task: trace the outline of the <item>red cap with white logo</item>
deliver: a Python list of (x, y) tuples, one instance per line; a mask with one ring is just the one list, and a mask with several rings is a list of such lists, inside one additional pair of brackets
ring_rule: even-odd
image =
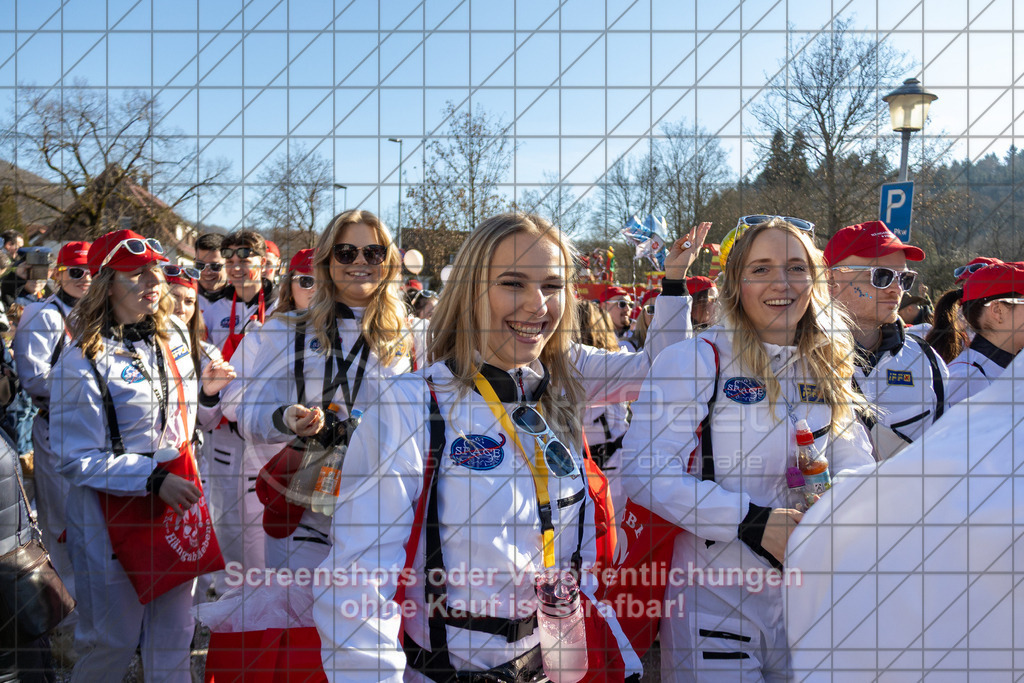
[(901, 250), (909, 261), (922, 261), (926, 255), (920, 248), (905, 244), (881, 221), (871, 221), (865, 223), (845, 227), (838, 231), (827, 244), (823, 253), (827, 266), (834, 266), (848, 257), (855, 256), (867, 258), (876, 258), (889, 255)]

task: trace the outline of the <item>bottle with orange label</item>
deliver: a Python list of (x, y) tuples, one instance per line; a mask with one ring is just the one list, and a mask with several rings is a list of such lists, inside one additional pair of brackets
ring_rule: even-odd
[(796, 437), (798, 449), (797, 456), (797, 465), (803, 477), (804, 483), (804, 491), (809, 507), (816, 497), (821, 495), (831, 487), (831, 480), (828, 461), (824, 454), (815, 446), (813, 433), (805, 420), (799, 420), (796, 425)]
[(354, 408), (352, 414), (345, 420), (339, 421), (335, 431), (339, 433), (333, 440), (334, 446), (320, 466), (311, 495), (310, 510), (332, 517), (336, 505), (340, 490), (342, 465), (347, 451), (348, 439), (359, 423), (362, 411)]

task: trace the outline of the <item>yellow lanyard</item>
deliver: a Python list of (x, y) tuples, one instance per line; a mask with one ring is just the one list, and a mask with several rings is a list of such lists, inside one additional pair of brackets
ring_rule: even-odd
[(517, 432), (507, 412), (488, 381), (478, 373), (474, 380), (478, 390), (492, 412), (524, 458), (531, 472), (536, 492), (542, 530), (544, 565), (548, 568), (555, 567), (554, 546), (554, 529), (552, 521), (552, 511), (548, 487), (548, 470), (538, 440), (535, 440), (535, 461), (531, 461), (522, 445)]

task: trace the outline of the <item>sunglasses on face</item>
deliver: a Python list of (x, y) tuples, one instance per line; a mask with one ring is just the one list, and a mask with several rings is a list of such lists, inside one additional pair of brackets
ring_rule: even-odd
[(148, 247), (158, 254), (163, 255), (164, 251), (159, 241), (151, 238), (144, 239), (134, 238), (128, 238), (120, 242), (109, 252), (100, 265), (101, 269), (109, 263), (119, 250), (123, 249), (127, 249), (131, 254), (138, 255), (144, 254)]
[(645, 314), (650, 315), (654, 315), (655, 309), (655, 304), (646, 304), (643, 308)]
[(975, 264), (966, 265), (955, 268), (953, 272), (955, 279), (959, 279), (966, 274), (972, 274), (990, 264), (977, 263)]
[(200, 271), (194, 268), (188, 268), (171, 264), (166, 264), (161, 267), (166, 277), (186, 277), (192, 280), (198, 280), (200, 276)]
[(559, 441), (542, 416), (534, 407), (522, 405), (513, 410), (511, 417), (516, 426), (532, 436), (540, 442), (548, 468), (554, 476), (560, 478), (573, 474), (576, 470), (576, 465), (567, 447)]
[(870, 279), (871, 285), (877, 289), (884, 290), (891, 286), (894, 281), (898, 279), (899, 285), (902, 291), (909, 291), (913, 285), (917, 276), (917, 272), (908, 270), (898, 271), (892, 268), (871, 266), (839, 266), (831, 268), (832, 270), (847, 271), (871, 271)]
[(333, 255), (338, 264), (347, 265), (354, 263), (360, 251), (361, 251), (368, 265), (379, 265), (384, 262), (387, 254), (387, 247), (377, 244), (373, 244), (365, 246), (360, 249), (354, 245), (346, 243), (333, 245)]
[(225, 265), (224, 263), (214, 262), (207, 263), (202, 261), (196, 260), (194, 263), (196, 270), (201, 273), (208, 269), (214, 273), (220, 273), (223, 269)]
[(222, 248), (220, 251), (221, 256), (226, 259), (230, 259), (233, 255), (237, 255), (241, 259), (246, 259), (252, 256), (264, 256), (255, 249), (248, 247), (239, 247), (237, 248)]
[(85, 268), (79, 267), (68, 267), (64, 269), (68, 276), (72, 280), (79, 280), (83, 278), (88, 272)]
[(313, 288), (315, 284), (314, 276), (308, 275), (301, 275), (295, 279), (301, 289), (309, 290)]
[(632, 308), (632, 303), (628, 301), (624, 300), (609, 302), (615, 307), (622, 309), (627, 309)]
[(745, 225), (750, 227), (769, 222), (774, 219), (780, 219), (789, 223), (801, 230), (813, 234), (815, 226), (815, 224), (809, 221), (795, 217), (771, 215), (748, 215), (740, 218), (738, 222), (738, 226)]

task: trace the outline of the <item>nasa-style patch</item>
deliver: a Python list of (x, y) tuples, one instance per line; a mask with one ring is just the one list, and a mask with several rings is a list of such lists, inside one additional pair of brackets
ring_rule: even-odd
[(129, 384), (136, 383), (142, 381), (143, 377), (140, 371), (136, 368), (134, 364), (129, 364), (124, 367), (121, 374), (122, 380)]
[(914, 384), (912, 373), (911, 371), (903, 370), (890, 370), (887, 371), (887, 384), (893, 386), (913, 386)]
[(744, 377), (733, 377), (726, 380), (724, 387), (724, 392), (727, 398), (735, 402), (743, 404), (753, 404), (762, 401), (766, 395), (766, 389), (764, 383), (754, 378)]
[(322, 346), (321, 342), (317, 337), (313, 337), (309, 344), (309, 349), (313, 351), (318, 351)]
[(499, 434), (500, 442), (489, 436), (469, 434), (463, 437), (456, 438), (451, 449), (450, 456), (454, 464), (478, 471), (484, 471), (493, 469), (501, 463), (504, 457), (503, 445), (507, 442), (504, 434)]
[[(220, 322), (220, 327), (226, 329), (231, 326), (231, 317), (230, 315), (223, 318)], [(236, 314), (235, 317), (236, 326), (238, 321), (238, 317)]]
[(799, 383), (798, 386), (800, 394), (800, 401), (806, 403), (824, 403), (825, 401), (816, 384), (809, 384)]

